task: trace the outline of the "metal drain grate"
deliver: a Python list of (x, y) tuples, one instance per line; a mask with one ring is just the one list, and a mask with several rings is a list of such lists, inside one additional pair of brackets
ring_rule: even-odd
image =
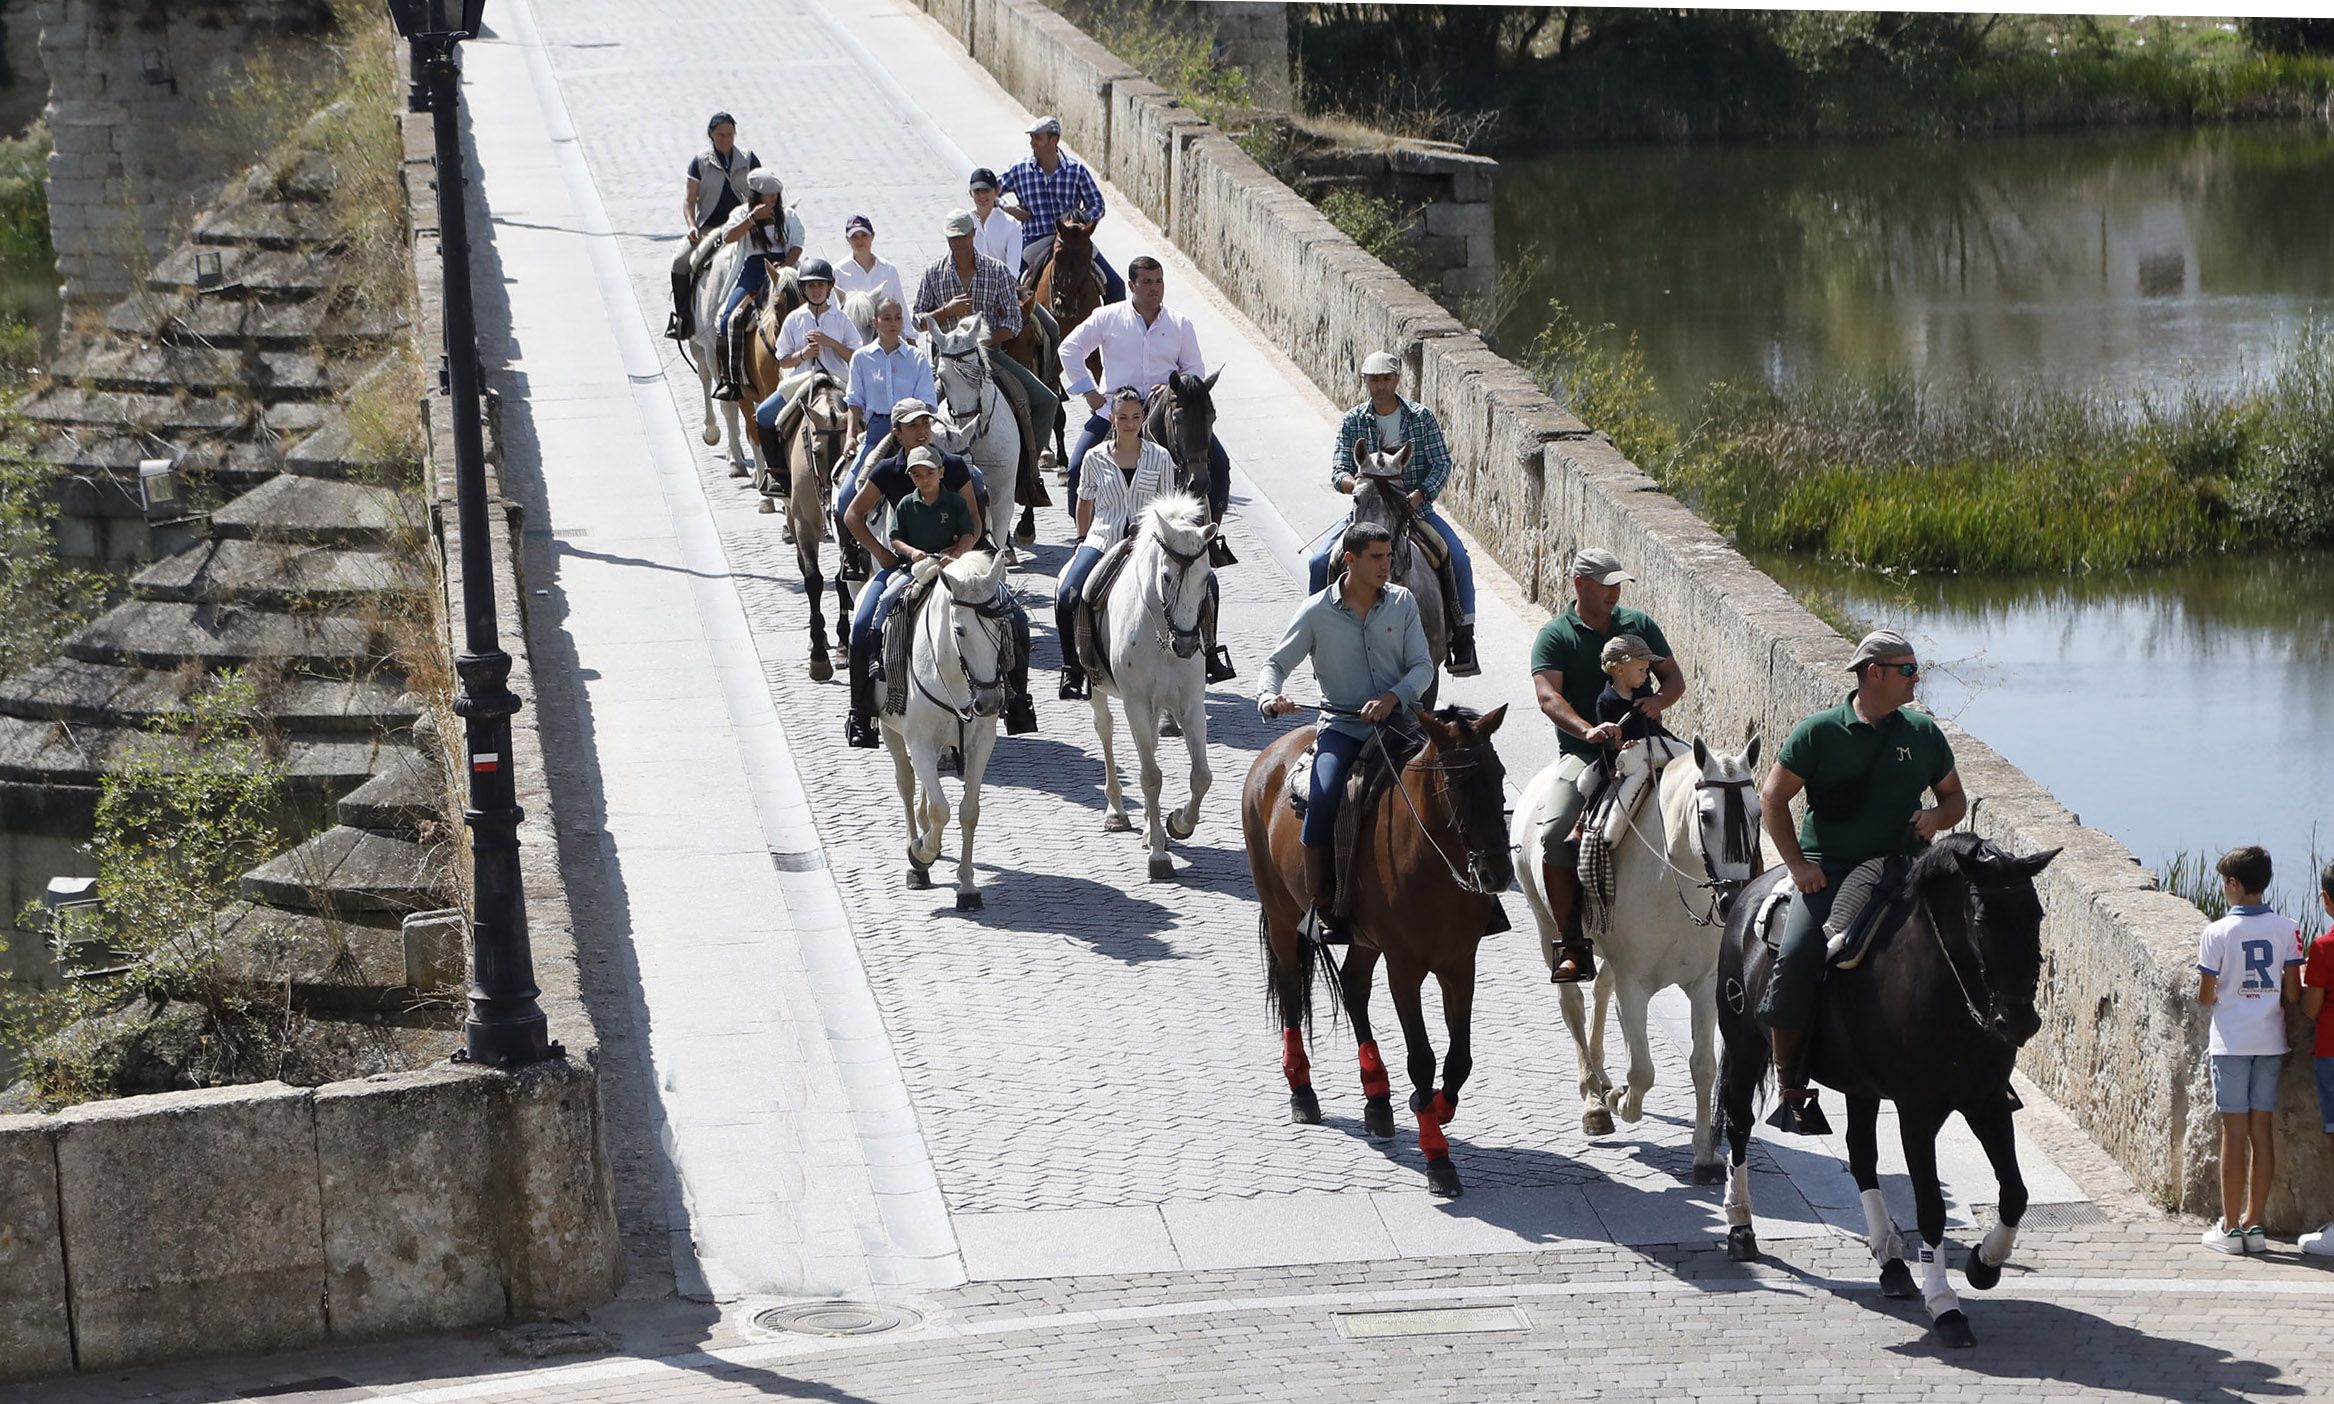
[(844, 1337), (880, 1334), (914, 1327), (922, 1323), (922, 1316), (909, 1308), (840, 1300), (768, 1308), (751, 1317), (754, 1326), (770, 1331), (824, 1337)]

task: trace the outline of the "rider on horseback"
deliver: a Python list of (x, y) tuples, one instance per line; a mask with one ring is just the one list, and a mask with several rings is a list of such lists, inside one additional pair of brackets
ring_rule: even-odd
[[(1062, 215), (1082, 210), (1090, 224), (1098, 226), (1106, 212), (1101, 190), (1088, 167), (1060, 150), (1061, 122), (1051, 115), (1038, 118), (1027, 131), (1032, 155), (1008, 168), (1000, 183), (1000, 192), (1013, 195), (1018, 203), (1005, 209), (1010, 216), (1023, 223), (1024, 243), (1018, 277), (1026, 283), (1034, 279), (1050, 258), (1058, 221)], [(1097, 249), (1093, 261), (1103, 280), (1105, 304), (1126, 300), (1128, 287)]]
[(860, 469), (892, 429), (892, 407), (904, 399), (927, 405), (938, 398), (931, 361), (917, 344), (904, 338), (904, 308), (901, 302), (887, 295), (878, 298), (875, 311), (876, 341), (861, 347), (851, 360), (846, 402), (853, 445), (836, 491), (838, 538), (849, 543), (852, 534), (842, 526), (840, 513), (857, 494)]
[[(1104, 413), (1104, 398), (1088, 368), (1089, 355), (1100, 352), (1104, 385), (1133, 388), (1147, 398), (1177, 372), (1204, 379), (1207, 373), (1196, 330), (1189, 319), (1164, 307), (1164, 272), (1160, 261), (1145, 254), (1130, 261), (1130, 300), (1097, 310), (1066, 336), (1059, 347), (1067, 391), (1086, 398), (1091, 413), (1071, 454), (1068, 483), (1073, 499), (1078, 494), (1080, 469), (1090, 451), (1110, 435), (1111, 423)], [(1220, 442), (1211, 432), (1208, 445), (1210, 513), (1220, 521), (1228, 506), (1229, 462)]]
[(714, 399), (737, 400), (745, 377), (743, 368), (745, 339), (736, 332), (749, 327), (754, 305), (769, 284), (771, 265), (792, 266), (801, 255), (804, 232), (800, 215), (782, 208), (782, 182), (774, 171), (756, 170), (747, 178), (752, 202), (732, 211), (721, 236), (721, 243), (743, 243), (745, 252), (739, 263), (736, 282), (723, 305), (716, 325), (716, 358), (720, 380), (713, 392)]
[(736, 120), (726, 111), (714, 113), (707, 124), (708, 148), (695, 156), (689, 164), (683, 210), (685, 226), (684, 244), (671, 263), (671, 275), (674, 304), (666, 336), (686, 343), (695, 333), (691, 291), (697, 274), (716, 246), (704, 242), (705, 235), (722, 227), (733, 211), (747, 200), (749, 175), (761, 165), (753, 152), (736, 148)]
[(1298, 705), (1279, 691), (1290, 670), (1310, 656), (1322, 699), (1322, 714), (1301, 836), (1307, 883), (1313, 895), (1308, 934), (1323, 944), (1344, 944), (1351, 938), (1332, 917), (1336, 821), (1348, 773), (1377, 726), (1413, 710), (1436, 674), (1415, 596), (1389, 581), (1393, 547), (1388, 530), (1366, 521), (1347, 526), (1341, 545), (1346, 569), (1338, 583), (1307, 598), (1259, 673), (1259, 713), (1269, 721)]
[[(1471, 559), (1454, 527), (1433, 510), (1433, 503), (1451, 475), (1451, 456), (1434, 411), (1398, 396), (1400, 365), (1390, 353), (1376, 350), (1364, 359), (1361, 370), (1369, 398), (1346, 413), (1338, 429), (1332, 457), (1332, 482), (1340, 493), (1353, 494), (1357, 485), (1350, 457), (1356, 442), (1369, 441), (1392, 453), (1407, 443), (1412, 450), (1401, 483), (1419, 520), (1431, 526), (1445, 545), (1457, 608), (1448, 643), (1448, 667), (1454, 676), (1473, 676), (1481, 671), (1474, 640), (1476, 596)], [(1342, 520), (1323, 533), (1308, 550), (1309, 588), (1317, 592), (1326, 585), (1333, 553), (1345, 528)], [(1064, 365), (1070, 363), (1065, 346)]]
[(778, 332), (775, 348), (783, 378), (754, 411), (765, 463), (770, 466), (775, 496), (788, 496), (791, 485), (785, 444), (799, 419), (802, 391), (811, 382), (813, 361), (839, 384), (848, 384), (849, 366), (861, 344), (857, 329), (832, 298), (835, 273), (826, 260), (813, 258), (802, 264), (798, 281), (806, 301), (788, 314)]
[[(1827, 947), (1824, 926), (1840, 883), (1861, 864), (1923, 844), (1955, 826), (1967, 809), (1948, 739), (1928, 713), (1908, 708), (1920, 670), (1911, 645), (1899, 632), (1871, 632), (1859, 643), (1848, 666), (1858, 685), (1841, 704), (1806, 717), (1791, 732), (1761, 789), (1764, 826), (1794, 888), (1768, 987), (1756, 1017), (1768, 1030), (1784, 1099), (1776, 1114), (1785, 1129), (1818, 1135), (1828, 1129), (1810, 1091), (1804, 1063), (1806, 1036)], [(1790, 801), (1807, 790), (1806, 812), (1795, 832), (1790, 820)], [(1921, 807), (1923, 791), (1935, 791), (1937, 805)]]
[(1012, 211), (999, 205), (1000, 182), (993, 170), (983, 167), (974, 170), (968, 179), (968, 193), (973, 203), (971, 212), (976, 225), (976, 251), (998, 260), (1018, 282), (1022, 271), (1022, 229)]
[[(861, 594), (851, 631), (849, 660), (850, 710), (846, 725), (847, 745), (872, 749), (882, 743), (874, 727), (873, 663), (883, 624), (906, 586), (908, 562), (887, 542), (878, 540), (872, 524), (875, 514), (916, 491), (907, 459), (920, 451), (935, 454), (940, 465), (942, 490), (962, 496), (976, 523), (984, 520), (980, 472), (960, 456), (931, 447), (933, 409), (921, 400), (903, 399), (892, 407), (892, 436), (899, 452), (869, 466), (844, 514), (846, 530), (865, 547), (883, 569)], [(1011, 610), (1015, 655), (1005, 718), (1008, 734), (1028, 734), (1038, 729), (1028, 691), (1029, 623), (1017, 596), (1000, 586), (1001, 599)]]
[[(1059, 397), (1028, 369), (996, 349), (998, 343), (1012, 339), (1021, 330), (1022, 316), (1016, 285), (1004, 265), (975, 251), (976, 222), (968, 211), (952, 210), (942, 224), (949, 251), (924, 270), (911, 311), (918, 326), (944, 331), (969, 314), (978, 313), (985, 321), (987, 360), (994, 374), (1011, 377), (1020, 385), (1030, 409), (1031, 435), (1049, 433), (1060, 408)], [(992, 543), (1000, 550), (1007, 543)], [(1002, 488), (1012, 494), (1012, 484)]]
[(1555, 983), (1575, 983), (1595, 976), (1594, 950), (1580, 922), (1579, 844), (1570, 836), (1585, 804), (1579, 786), (1584, 771), (1622, 738), (1621, 724), (1593, 721), (1604, 684), (1601, 655), (1607, 643), (1620, 635), (1634, 635), (1654, 654), (1650, 671), (1660, 685), (1656, 695), (1634, 701), (1635, 709), (1653, 721), (1684, 693), (1684, 680), (1664, 635), (1650, 616), (1619, 604), (1620, 586), (1635, 579), (1609, 551), (1583, 547), (1570, 566), (1576, 602), (1540, 629), (1530, 659), (1539, 707), (1558, 729), (1562, 755), (1557, 764), (1548, 827), (1542, 831), (1542, 883), (1554, 928), (1563, 934), (1551, 974)]
[(906, 295), (899, 270), (893, 263), (875, 254), (873, 224), (865, 214), (854, 214), (845, 225), (845, 238), (851, 253), (836, 266), (835, 291), (839, 302), (858, 292), (867, 292), (879, 302), (887, 296), (905, 308)]

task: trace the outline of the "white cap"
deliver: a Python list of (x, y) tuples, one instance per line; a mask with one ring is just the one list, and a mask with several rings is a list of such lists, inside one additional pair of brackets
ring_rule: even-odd
[(1057, 116), (1045, 115), (1036, 119), (1026, 131), (1031, 135), (1049, 133), (1058, 136), (1062, 133), (1062, 125)]
[(972, 215), (963, 209), (954, 209), (946, 217), (943, 224), (943, 233), (949, 237), (957, 237), (973, 235), (977, 230), (977, 225)]
[(1391, 353), (1381, 350), (1369, 353), (1361, 363), (1361, 374), (1368, 376), (1394, 374), (1400, 374), (1400, 364)]

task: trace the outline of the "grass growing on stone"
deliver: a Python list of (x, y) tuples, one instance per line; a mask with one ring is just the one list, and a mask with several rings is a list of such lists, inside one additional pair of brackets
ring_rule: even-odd
[[(2295, 864), (2295, 855), (2271, 855), (2278, 877), (2265, 897), (2270, 908), (2299, 922), (2305, 940), (2313, 940), (2327, 929), (2327, 919), (2318, 897), (2320, 875), (2326, 862), (2313, 843), (2306, 867)], [(2216, 920), (2227, 913), (2228, 905), (2214, 857), (2184, 849), (2174, 853), (2155, 873), (2161, 888), (2194, 904), (2208, 920)], [(2289, 881), (2289, 874), (2300, 873)]]
[(2098, 392), (1984, 382), (1939, 387), (1894, 374), (1779, 387), (1710, 386), (1694, 426), (1682, 429), (1665, 417), (1633, 343), (1616, 344), (1611, 328), (1586, 328), (1557, 306), (1526, 361), (1540, 380), (1641, 467), (1749, 549), (1806, 552), (1872, 568), (1994, 574), (2095, 572), (2160, 564), (2249, 544), (2312, 546), (2334, 543), (2334, 329), (2312, 323), (2292, 335), (2268, 376), (2233, 394), (2130, 405)]

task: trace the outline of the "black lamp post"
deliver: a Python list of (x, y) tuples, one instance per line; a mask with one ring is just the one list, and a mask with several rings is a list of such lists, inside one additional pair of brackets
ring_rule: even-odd
[(441, 381), (448, 395), (454, 443), (464, 619), (464, 650), (455, 660), (460, 689), (454, 710), (464, 719), (473, 874), (472, 977), (462, 1059), (507, 1068), (562, 1055), (550, 1042), (532, 967), (515, 829), (523, 816), (515, 798), (510, 719), (521, 703), (506, 685), (512, 661), (499, 646), (494, 602), (463, 172), (458, 120), (458, 42), (478, 32), (485, 0), (387, 0), (396, 26), (411, 48), (414, 79), (412, 109), (432, 113), (440, 237), (445, 362)]

